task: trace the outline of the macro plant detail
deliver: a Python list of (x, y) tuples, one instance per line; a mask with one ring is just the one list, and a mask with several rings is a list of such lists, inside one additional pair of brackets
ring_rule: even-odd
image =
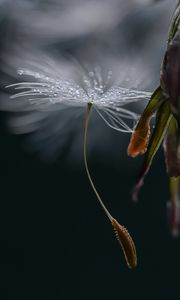
[[(136, 182), (133, 193), (133, 199), (137, 200), (139, 192), (143, 184), (144, 178), (150, 168), (153, 158), (163, 141), (163, 145), (167, 172), (169, 176), (170, 200), (168, 203), (168, 210), (169, 222), (172, 235), (175, 236), (179, 235), (180, 217), (180, 201), (179, 197), (180, 181), (180, 139), (179, 135), (180, 125), (180, 3), (179, 1), (171, 22), (168, 36), (167, 47), (162, 64), (160, 78), (160, 85), (151, 96), (150, 100), (140, 118), (131, 137), (131, 138), (128, 148), (128, 155), (134, 157), (140, 154), (145, 154), (143, 165)], [(150, 120), (156, 113), (155, 124), (152, 134), (150, 134)]]
[[(161, 82), (159, 87), (155, 90), (153, 94), (135, 89), (126, 88), (117, 83), (115, 79), (117, 72), (114, 74), (112, 70), (108, 70), (97, 64), (92, 66), (87, 64), (82, 63), (73, 56), (68, 57), (67, 61), (63, 58), (61, 62), (59, 57), (54, 59), (42, 51), (32, 52), (30, 56), (20, 57), (19, 62), (14, 63), (19, 66), (17, 71), (18, 77), (18, 81), (5, 87), (11, 92), (10, 102), (7, 101), (7, 110), (14, 112), (20, 112), (21, 121), (18, 124), (18, 116), (16, 121), (16, 116), (12, 125), (13, 129), (19, 133), (27, 133), (40, 130), (43, 131), (42, 121), (54, 113), (60, 118), (60, 114), (65, 112), (68, 116), (68, 110), (76, 109), (85, 115), (84, 126), (83, 151), (84, 163), (88, 179), (98, 201), (115, 231), (115, 235), (122, 249), (127, 266), (131, 269), (135, 268), (137, 264), (137, 256), (134, 242), (127, 229), (116, 220), (110, 213), (103, 201), (96, 188), (89, 169), (87, 155), (87, 137), (90, 118), (92, 112), (99, 116), (109, 127), (120, 132), (128, 133), (132, 133), (131, 139), (128, 149), (128, 154), (133, 157), (145, 153), (145, 160), (134, 189), (133, 198), (136, 200), (145, 176), (149, 170), (154, 156), (164, 139), (164, 149), (167, 168), (170, 179), (171, 202), (169, 203), (171, 229), (173, 234), (177, 235), (180, 218), (179, 215), (179, 189), (180, 185), (179, 148), (179, 108), (178, 104), (179, 94), (179, 84), (178, 79), (180, 71), (179, 64), (179, 28), (180, 10), (178, 6), (171, 24), (169, 34), (168, 45), (161, 71)], [(141, 116), (129, 108), (132, 103), (151, 99)], [(150, 121), (156, 112), (155, 127), (152, 134), (150, 132)], [(56, 140), (56, 128), (52, 129)], [(139, 120), (135, 128), (134, 126), (138, 119)], [(63, 131), (60, 125), (58, 130)], [(11, 61), (7, 61), (11, 66)]]
[(75, 73), (79, 72), (77, 77), (72, 75), (72, 69), (66, 73), (67, 77), (59, 71), (62, 69), (56, 66), (53, 61), (48, 60), (49, 65), (30, 63), (31, 67), (27, 68), (22, 68), (18, 70), (19, 76), (23, 77), (24, 81), (6, 86), (8, 89), (12, 89), (16, 92), (10, 96), (12, 104), (16, 106), (16, 102), (25, 104), (24, 111), (32, 110), (45, 112), (47, 113), (56, 110), (60, 111), (67, 108), (75, 107), (85, 111), (83, 152), (84, 154), (84, 163), (89, 182), (100, 204), (112, 226), (115, 232), (115, 235), (122, 249), (127, 264), (129, 268), (135, 268), (137, 264), (137, 258), (136, 249), (132, 238), (127, 229), (114, 218), (106, 207), (96, 188), (90, 173), (87, 161), (87, 135), (90, 115), (93, 109), (109, 127), (121, 132), (132, 132), (135, 120), (140, 116), (128, 108), (123, 107), (135, 102), (149, 99), (150, 93), (136, 90), (132, 90), (118, 86), (112, 80), (112, 72), (109, 70), (106, 78), (101, 73), (101, 69), (99, 66), (88, 72), (86, 68), (79, 64)]

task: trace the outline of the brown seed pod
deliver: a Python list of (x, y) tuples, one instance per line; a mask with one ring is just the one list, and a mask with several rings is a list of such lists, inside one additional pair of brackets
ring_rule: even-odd
[(141, 127), (139, 124), (139, 122), (135, 130), (132, 135), (128, 148), (128, 155), (132, 157), (135, 157), (140, 154), (144, 154), (146, 152), (150, 134), (150, 127), (149, 122), (150, 124), (150, 118), (149, 118), (144, 122), (143, 123)]
[(147, 106), (146, 107), (139, 120), (131, 137), (131, 139), (128, 148), (128, 155), (132, 157), (134, 157), (140, 154), (144, 154), (146, 152), (148, 144), (149, 144), (150, 132), (150, 122), (153, 115), (159, 108), (164, 101), (164, 99), (162, 96), (162, 92), (161, 87), (158, 87), (154, 92), (151, 97)]
[(111, 220), (113, 228), (114, 228), (116, 237), (122, 248), (126, 262), (129, 268), (132, 269), (136, 267), (137, 263), (137, 258), (136, 249), (133, 240), (128, 231), (125, 227), (119, 224), (116, 219), (112, 218), (112, 220)]

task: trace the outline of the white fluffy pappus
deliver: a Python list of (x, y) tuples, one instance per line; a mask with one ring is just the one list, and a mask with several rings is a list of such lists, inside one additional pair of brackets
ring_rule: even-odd
[(41, 149), (44, 141), (48, 141), (49, 146), (53, 152), (53, 147), (59, 149), (61, 144), (58, 134), (64, 134), (64, 128), (66, 133), (74, 120), (85, 112), (88, 102), (92, 103), (95, 111), (108, 126), (120, 132), (132, 132), (135, 122), (139, 116), (136, 112), (129, 108), (130, 105), (141, 100), (148, 100), (150, 96), (150, 92), (143, 92), (122, 87), (116, 84), (113, 75), (114, 70), (104, 70), (102, 66), (98, 65), (93, 66), (85, 63), (82, 64), (73, 58), (68, 60), (49, 57), (41, 53), (32, 56), (18, 61), (14, 61), (15, 65), (20, 64), (17, 71), (18, 77), (16, 78), (19, 82), (13, 83), (6, 86), (7, 90), (12, 92), (10, 99), (1, 103), (1, 109), (16, 112), (9, 122), (14, 133), (27, 133), (34, 132), (33, 139), (40, 144)]

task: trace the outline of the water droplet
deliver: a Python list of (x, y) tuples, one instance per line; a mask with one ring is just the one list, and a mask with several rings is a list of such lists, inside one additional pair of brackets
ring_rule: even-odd
[(18, 70), (17, 73), (19, 75), (23, 75), (24, 71), (23, 73), (23, 70)]

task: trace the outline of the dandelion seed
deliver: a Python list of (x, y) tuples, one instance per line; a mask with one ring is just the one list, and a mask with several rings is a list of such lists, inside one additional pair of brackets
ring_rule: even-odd
[[(10, 96), (13, 109), (16, 105), (17, 101), (25, 104), (33, 110), (47, 113), (53, 109), (59, 111), (65, 107), (77, 107), (86, 109), (84, 136), (84, 162), (88, 178), (92, 188), (99, 202), (102, 207), (115, 231), (116, 236), (122, 248), (126, 262), (129, 268), (134, 268), (137, 263), (137, 257), (134, 243), (130, 235), (125, 227), (119, 224), (110, 214), (96, 189), (90, 174), (87, 161), (87, 133), (90, 114), (92, 107), (107, 125), (112, 128), (121, 132), (133, 132), (134, 121), (138, 118), (138, 114), (124, 106), (132, 103), (149, 98), (150, 93), (146, 92), (142, 92), (121, 87), (115, 84), (110, 86), (109, 81), (112, 74), (108, 71), (108, 77), (104, 82), (101, 72), (101, 68), (97, 66), (91, 70), (85, 73), (85, 68), (80, 67), (78, 75), (74, 80), (72, 69), (64, 75), (58, 70), (62, 70), (58, 66), (51, 61), (46, 67), (44, 64), (30, 62), (31, 68), (20, 68), (18, 71), (19, 76), (23, 77), (24, 81), (18, 83), (14, 83), (7, 86), (8, 89), (12, 89), (16, 92)], [(28, 81), (24, 80), (27, 78), (31, 80)]]

